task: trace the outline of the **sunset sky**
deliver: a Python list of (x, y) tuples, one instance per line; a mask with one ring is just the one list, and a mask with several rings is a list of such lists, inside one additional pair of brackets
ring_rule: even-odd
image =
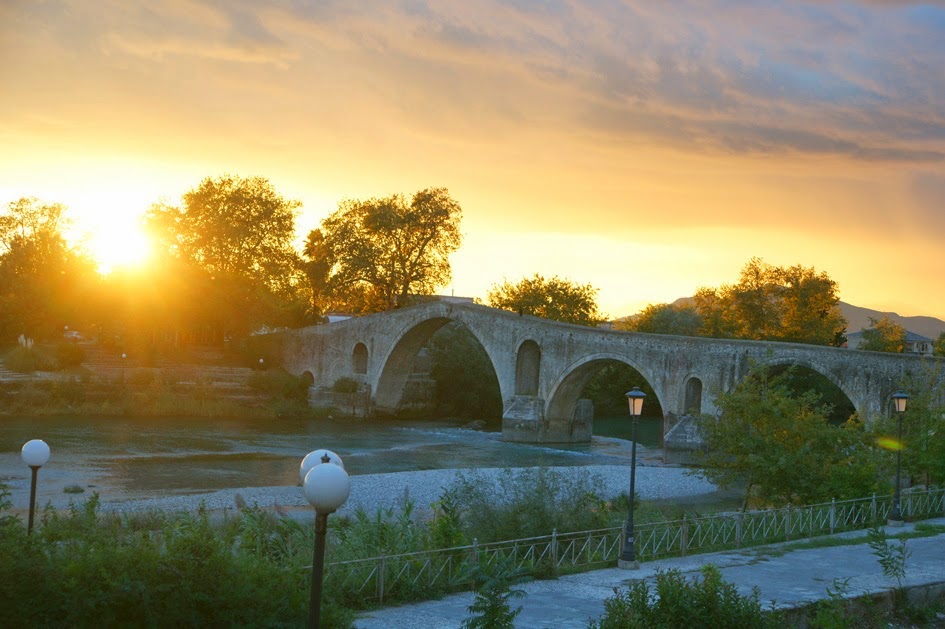
[(281, 194), (301, 201), (300, 234), (314, 227), (345, 198), (364, 198), (443, 185), (464, 208), (464, 245), (454, 258), (454, 294), (483, 297), (493, 283), (539, 272), (594, 284), (606, 314), (620, 316), (736, 279), (740, 268), (754, 255), (772, 264), (813, 266), (838, 280), (843, 301), (902, 314), (945, 317), (945, 2), (736, 0), (566, 2), (530, 0), (509, 3), (405, 0), (393, 2), (207, 0), (2, 0), (0, 12), (0, 204), (28, 195), (64, 203), (91, 237), (91, 248), (112, 262), (141, 249), (135, 222), (151, 203), (163, 198), (174, 201), (204, 178), (227, 173), (267, 177)]

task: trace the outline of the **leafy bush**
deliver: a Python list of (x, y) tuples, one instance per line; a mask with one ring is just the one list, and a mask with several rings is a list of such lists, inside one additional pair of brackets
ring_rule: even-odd
[(515, 587), (529, 580), (525, 568), (516, 568), (511, 561), (498, 561), (484, 568), (479, 562), (467, 566), (463, 580), (469, 580), (473, 582), (476, 594), (473, 603), (467, 608), (473, 615), (463, 621), (462, 625), (463, 629), (514, 629), (514, 620), (521, 611), (521, 606), (513, 611), (509, 600), (525, 598), (526, 594), (523, 589)]
[(750, 596), (741, 596), (734, 585), (723, 580), (718, 568), (710, 564), (702, 567), (702, 579), (687, 580), (678, 570), (661, 571), (656, 574), (655, 590), (651, 591), (649, 583), (644, 580), (636, 581), (625, 591), (614, 590), (615, 594), (604, 602), (605, 614), (597, 621), (590, 624), (591, 629), (628, 629), (666, 627), (680, 627), (713, 629), (717, 627), (750, 629), (781, 626), (781, 620), (776, 613), (764, 611), (759, 601), (759, 591), (756, 587)]
[(251, 374), (247, 382), (248, 386), (269, 396), (305, 402), (308, 395), (308, 385), (304, 378), (293, 375), (281, 369), (270, 369), (263, 371), (256, 371)]
[(56, 358), (59, 369), (66, 369), (72, 367), (79, 367), (85, 359), (85, 352), (84, 348), (78, 345), (70, 343), (59, 343), (56, 348)]
[(5, 367), (12, 371), (20, 373), (32, 373), (36, 371), (48, 371), (52, 369), (53, 363), (37, 348), (18, 345), (11, 350), (6, 355), (3, 362)]

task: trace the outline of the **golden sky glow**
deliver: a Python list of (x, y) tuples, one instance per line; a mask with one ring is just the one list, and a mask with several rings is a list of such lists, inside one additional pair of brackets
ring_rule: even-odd
[(510, 8), (497, 2), (316, 2), (56, 0), (37, 2), (0, 2), (0, 203), (27, 195), (65, 203), (100, 251), (114, 240), (112, 265), (135, 253), (136, 217), (161, 196), (174, 201), (203, 178), (228, 173), (267, 176), (282, 194), (303, 201), (300, 230), (310, 230), (345, 197), (369, 197), (445, 185), (464, 208), (465, 243), (454, 259), (454, 292), (482, 297), (492, 283), (539, 272), (597, 285), (602, 308), (613, 317), (693, 293), (697, 287), (732, 282), (747, 259), (758, 255), (771, 264), (813, 266), (839, 281), (842, 299), (861, 306), (945, 318), (945, 12), (939, 3), (852, 1), (521, 2)]

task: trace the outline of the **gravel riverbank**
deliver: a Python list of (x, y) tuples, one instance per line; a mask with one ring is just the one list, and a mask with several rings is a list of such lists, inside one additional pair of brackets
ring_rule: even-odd
[[(372, 511), (379, 507), (400, 507), (407, 495), (413, 500), (417, 509), (424, 510), (439, 499), (442, 490), (453, 482), (458, 474), (479, 475), (485, 479), (494, 478), (503, 472), (504, 468), (486, 468), (471, 470), (431, 470), (351, 476), (351, 496), (339, 513), (349, 513), (359, 506)], [(264, 508), (280, 507), (289, 510), (310, 508), (298, 486), (278, 487), (254, 487), (220, 490), (209, 493), (189, 495), (179, 495), (144, 500), (103, 502), (101, 510), (129, 512), (160, 509), (166, 511), (193, 511), (203, 504), (212, 511), (236, 508), (238, 494), (249, 505), (257, 505)], [(638, 465), (636, 477), (637, 492), (642, 499), (669, 499), (710, 494), (716, 491), (716, 486), (701, 478), (687, 474), (687, 468)], [(568, 473), (587, 473), (596, 478), (594, 484), (602, 498), (611, 498), (627, 491), (629, 483), (629, 465), (598, 465), (582, 467), (554, 467), (550, 469)]]

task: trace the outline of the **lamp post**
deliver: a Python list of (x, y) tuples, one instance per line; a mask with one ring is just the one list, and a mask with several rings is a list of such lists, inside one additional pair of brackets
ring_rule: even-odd
[(902, 443), (902, 418), (905, 411), (909, 397), (908, 395), (900, 391), (892, 395), (892, 398), (897, 416), (898, 421), (897, 448), (896, 446), (897, 458), (896, 477), (894, 489), (892, 512), (888, 521), (888, 526), (900, 526), (904, 523), (901, 516), (900, 495), (901, 461)]
[(50, 459), (50, 448), (43, 440), (35, 439), (29, 441), (22, 446), (21, 453), (22, 459), (30, 468), (32, 473), (28, 521), (28, 535), (30, 535), (33, 527), (34, 519), (36, 490), (38, 470)]
[(621, 556), (618, 562), (618, 567), (625, 569), (639, 569), (639, 564), (635, 555), (635, 536), (633, 518), (634, 514), (635, 480), (637, 433), (638, 420), (642, 412), (643, 401), (646, 395), (635, 386), (627, 395), (632, 422), (632, 437), (630, 491), (630, 500), (628, 518), (625, 526), (623, 547)]
[(338, 455), (328, 450), (317, 450), (310, 453), (303, 459), (300, 469), (300, 475), (303, 480), (303, 491), (306, 498), (316, 511), (315, 526), (315, 541), (312, 570), (310, 609), (308, 627), (314, 629), (320, 627), (320, 609), (322, 589), (325, 548), (325, 542), (327, 534), (327, 517), (343, 505), (350, 494), (350, 480)]

